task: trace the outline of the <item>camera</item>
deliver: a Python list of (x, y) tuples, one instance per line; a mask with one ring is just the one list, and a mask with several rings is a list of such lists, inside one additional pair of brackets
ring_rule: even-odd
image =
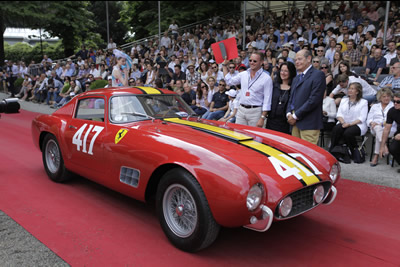
[(18, 102), (18, 98), (7, 98), (9, 99), (4, 99), (0, 101), (0, 113), (18, 113), (20, 108), (20, 104)]

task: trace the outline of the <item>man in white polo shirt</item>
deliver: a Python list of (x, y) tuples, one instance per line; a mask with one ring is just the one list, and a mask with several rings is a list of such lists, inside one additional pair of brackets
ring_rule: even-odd
[[(228, 86), (241, 84), (241, 89), (238, 96), (239, 106), (236, 119), (236, 123), (241, 124), (260, 127), (263, 127), (265, 121), (268, 113), (271, 107), (272, 86), (273, 86), (271, 77), (263, 71), (262, 65), (264, 61), (264, 57), (262, 53), (257, 52), (253, 52), (250, 57), (249, 61), (250, 69), (232, 77), (225, 76), (226, 80)], [(228, 62), (226, 59), (223, 63), (224, 73), (227, 73), (226, 67), (228, 66)]]

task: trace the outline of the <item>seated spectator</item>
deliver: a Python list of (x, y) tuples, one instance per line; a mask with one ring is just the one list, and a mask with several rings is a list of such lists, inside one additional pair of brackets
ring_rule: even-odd
[(154, 86), (154, 82), (157, 77), (157, 72), (155, 68), (154, 68), (150, 62), (149, 61), (146, 65), (146, 72), (143, 72), (144, 87), (145, 86), (150, 86), (150, 87)]
[(207, 78), (206, 82), (208, 86), (208, 101), (210, 105), (212, 101), (212, 99), (214, 94), (219, 91), (219, 87), (218, 86), (214, 86), (216, 85), (215, 78), (211, 76)]
[[(366, 122), (368, 111), (368, 103), (365, 99), (361, 99), (363, 95), (361, 83), (354, 82), (349, 85), (348, 93), (348, 97), (343, 99), (340, 104), (337, 115), (338, 124), (332, 129), (331, 138), (331, 143), (329, 151), (332, 152), (333, 148), (337, 145), (339, 145), (342, 139), (350, 150), (352, 156), (354, 149), (358, 147), (356, 136), (364, 136), (367, 130), (367, 126)], [(343, 162), (342, 158), (338, 158), (338, 160)], [(344, 162), (345, 163), (351, 163), (349, 162)]]
[(330, 69), (329, 62), (327, 58), (322, 58), (321, 60), (320, 67), (321, 65), (320, 69), (323, 73), (324, 71), (326, 82), (326, 86), (328, 97), (331, 92), (332, 92), (333, 88), (333, 76), (330, 71)]
[(181, 66), (180, 64), (176, 64), (174, 67), (174, 73), (171, 73), (168, 68), (168, 73), (171, 78), (170, 86), (173, 87), (179, 79), (182, 83), (182, 84), (186, 82), (186, 77), (185, 73), (181, 70)]
[(184, 92), (183, 86), (183, 82), (181, 80), (177, 80), (175, 84), (173, 85), (175, 86), (172, 86), (173, 91), (179, 94), (180, 95), (182, 95)]
[(390, 64), (391, 60), (397, 57), (396, 48), (396, 43), (394, 41), (390, 41), (388, 44), (388, 49), (384, 57), (386, 60), (386, 67), (390, 67)]
[[(112, 77), (110, 74), (107, 78), (108, 84), (103, 88), (111, 88), (112, 86)], [(136, 83), (135, 84), (136, 86)]]
[(196, 71), (195, 70), (195, 66), (193, 64), (189, 64), (187, 67), (188, 71), (186, 75), (187, 82), (188, 82), (191, 87), (195, 86), (199, 83), (200, 79), (200, 73)]
[(39, 103), (40, 103), (44, 102), (47, 96), (47, 87), (48, 79), (44, 73), (43, 72), (40, 76), (40, 78), (36, 80), (36, 83), (33, 89), (33, 94), (31, 98), (28, 99)]
[(342, 63), (342, 56), (341, 52), (335, 51), (333, 58), (333, 62), (330, 65), (331, 68), (331, 72), (334, 78), (339, 72), (339, 65), (341, 61)]
[(398, 91), (400, 91), (400, 62), (395, 62), (391, 68), (391, 75), (386, 76), (379, 84), (376, 82), (373, 84), (378, 85), (378, 90), (379, 90), (385, 87), (390, 87), (393, 92)]
[(64, 93), (60, 92), (62, 93), (59, 94), (62, 98), (59, 103), (55, 103), (53, 107), (57, 108), (61, 107), (67, 103), (74, 97), (83, 91), (78, 87), (80, 86), (77, 86), (74, 80), (71, 80), (69, 84), (70, 86), (68, 90)]
[(397, 45), (396, 52), (396, 57), (392, 58), (389, 65), (392, 66), (395, 64), (393, 63), (400, 62), (400, 44), (398, 47)]
[(135, 80), (135, 81), (139, 79), (140, 79), (142, 73), (141, 73), (139, 69), (139, 65), (137, 64), (132, 64), (132, 66), (130, 78), (136, 79)]
[(228, 107), (229, 98), (228, 97), (225, 93), (226, 88), (226, 84), (225, 80), (221, 80), (218, 85), (218, 92), (214, 93), (214, 94), (211, 101), (209, 110), (202, 116), (202, 118), (210, 120), (218, 120), (222, 117), (223, 117)]
[(198, 83), (196, 93), (196, 104), (193, 106), (190, 107), (195, 111), (196, 114), (201, 116), (208, 111), (209, 103), (207, 97), (208, 99), (208, 85), (204, 82), (202, 81)]
[[(60, 93), (63, 87), (63, 83), (58, 80), (53, 78), (49, 78), (48, 81), (48, 90), (47, 94), (46, 103), (48, 105), (52, 105), (56, 102), (58, 102), (60, 101), (59, 97), (59, 93)], [(51, 98), (53, 97), (53, 99), (51, 102)]]
[(327, 131), (331, 131), (335, 125), (336, 124), (337, 108), (337, 107), (333, 98), (329, 97), (327, 93), (327, 90), (325, 90), (323, 102), (323, 130)]
[(135, 87), (136, 86), (136, 82), (134, 78), (129, 78), (128, 82), (128, 86), (131, 87)]
[(189, 83), (185, 83), (183, 86), (183, 90), (184, 90), (183, 94), (181, 96), (184, 101), (190, 106), (192, 106), (196, 104), (196, 95), (195, 91), (194, 91)]
[(379, 77), (383, 70), (386, 66), (386, 60), (382, 55), (382, 51), (380, 48), (376, 48), (373, 55), (374, 56), (373, 58), (369, 58), (366, 65), (366, 69), (365, 73), (368, 77), (368, 75), (371, 75), (375, 78), (372, 80), (376, 81)]
[(369, 104), (376, 100), (376, 91), (364, 80), (360, 78), (356, 78), (355, 76), (347, 76), (347, 74), (342, 74), (338, 76), (338, 84), (336, 88), (331, 92), (330, 97), (335, 99), (335, 103), (338, 105), (342, 100), (343, 102), (343, 97), (348, 95), (348, 88), (349, 90), (351, 84), (355, 83), (359, 83), (361, 86), (362, 93), (362, 97), (367, 100)]
[(321, 58), (317, 56), (315, 56), (312, 60), (312, 65), (314, 68), (319, 70), (320, 68), (320, 62)]
[[(392, 101), (393, 95), (391, 88), (385, 87), (378, 91), (377, 96), (379, 103), (374, 104), (371, 108), (368, 114), (367, 120), (367, 124), (370, 128), (371, 134), (375, 136), (375, 140), (374, 155), (370, 164), (371, 167), (375, 167), (378, 163), (379, 154), (380, 148), (382, 144), (382, 138), (385, 122), (386, 124), (387, 113), (394, 105)], [(389, 137), (393, 137), (396, 130), (396, 126), (395, 122), (392, 126)], [(385, 154), (388, 155), (388, 149), (385, 143)]]
[(346, 44), (347, 46), (347, 50), (343, 52), (343, 57), (348, 57), (350, 62), (351, 66), (358, 66), (360, 65), (361, 57), (361, 53), (359, 50), (355, 49), (354, 45), (354, 41), (350, 39), (351, 40), (347, 40)]
[(345, 60), (342, 60), (339, 64), (338, 72), (334, 77), (333, 82), (334, 80), (334, 84), (333, 87), (336, 87), (337, 85), (338, 76), (341, 74), (346, 74), (350, 77), (351, 76), (353, 76), (357, 78), (359, 77), (357, 74), (350, 70), (350, 65), (349, 61)]
[[(32, 74), (31, 78), (29, 75), (26, 75), (22, 84), (22, 87), (19, 93), (15, 96), (22, 99), (22, 100), (26, 100), (29, 94), (31, 94), (33, 86), (34, 80), (33, 81), (34, 77)], [(1, 75), (0, 73), (0, 77), (1, 79)]]
[[(382, 141), (385, 144), (388, 139), (392, 125), (395, 123), (397, 124), (397, 128), (394, 137), (389, 146), (389, 152), (400, 165), (400, 93), (395, 93), (393, 101), (395, 106), (389, 110), (387, 114), (386, 123), (383, 134)], [(379, 154), (381, 158), (385, 153), (385, 147), (381, 145)], [(397, 169), (398, 173), (400, 173), (400, 169)]]
[(228, 107), (227, 111), (223, 117), (219, 119), (219, 121), (235, 123), (236, 119), (236, 114), (238, 109), (239, 103), (237, 99), (236, 100), (237, 91), (234, 89), (229, 89), (231, 90), (224, 92), (228, 95), (229, 99)]

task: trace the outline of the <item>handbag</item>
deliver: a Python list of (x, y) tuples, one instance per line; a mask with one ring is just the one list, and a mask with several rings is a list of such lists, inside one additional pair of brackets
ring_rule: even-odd
[(355, 148), (352, 154), (354, 163), (358, 163), (359, 164), (365, 162), (366, 153), (365, 151), (365, 147), (364, 145), (366, 141), (369, 138), (365, 137), (363, 142), (362, 143), (359, 147)]
[(344, 145), (338, 145), (334, 146), (330, 152), (337, 160), (346, 164), (352, 163), (351, 162), (350, 151), (346, 144), (342, 144)]

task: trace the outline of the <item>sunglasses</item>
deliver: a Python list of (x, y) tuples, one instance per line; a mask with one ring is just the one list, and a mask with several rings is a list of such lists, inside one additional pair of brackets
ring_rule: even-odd
[(317, 52), (323, 52), (323, 50), (317, 50)]
[(313, 63), (319, 63), (319, 61), (313, 61)]
[(219, 86), (225, 86), (225, 84), (219, 84)]
[(400, 100), (394, 100), (393, 102), (396, 104), (400, 104)]
[(218, 69), (218, 66), (213, 66), (215, 67), (211, 67), (214, 69)]
[(328, 67), (321, 67), (321, 69), (328, 69)]
[(235, 69), (235, 67), (229, 67), (229, 69)]
[(250, 59), (249, 62), (252, 62), (257, 63), (258, 61)]
[(201, 88), (206, 88), (206, 86), (201, 86)]

